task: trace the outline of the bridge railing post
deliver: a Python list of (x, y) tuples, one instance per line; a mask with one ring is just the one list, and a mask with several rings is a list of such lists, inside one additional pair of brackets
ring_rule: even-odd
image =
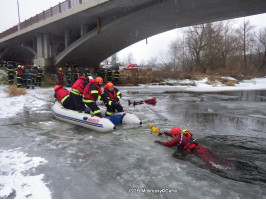
[(82, 4), (83, 3), (82, 0), (79, 0), (79, 4)]
[(68, 0), (68, 8), (71, 9), (71, 0)]
[(62, 12), (61, 7), (61, 3), (60, 1), (58, 5), (59, 7), (59, 13), (61, 13)]

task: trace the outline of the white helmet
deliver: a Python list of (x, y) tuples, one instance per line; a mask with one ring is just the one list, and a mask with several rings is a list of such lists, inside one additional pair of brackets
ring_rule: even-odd
[(89, 80), (94, 78), (92, 76), (88, 76), (87, 79), (89, 79)]

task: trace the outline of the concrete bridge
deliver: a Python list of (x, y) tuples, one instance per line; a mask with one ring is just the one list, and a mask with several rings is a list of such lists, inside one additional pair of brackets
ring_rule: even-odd
[(0, 59), (7, 60), (22, 61), (27, 62), (32, 61), (37, 65), (50, 67), (76, 63), (81, 67), (87, 67), (94, 68), (98, 66), (101, 61), (122, 49), (141, 40), (162, 32), (177, 28), (210, 22), (258, 14), (266, 12), (266, 0), (67, 0), (59, 4), (19, 24), (4, 32), (0, 33)]

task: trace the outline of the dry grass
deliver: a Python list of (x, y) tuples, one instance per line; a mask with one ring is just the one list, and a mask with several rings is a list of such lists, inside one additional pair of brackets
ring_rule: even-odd
[(239, 83), (239, 80), (233, 80), (225, 78), (223, 78), (219, 76), (215, 75), (211, 76), (209, 76), (208, 79), (207, 83), (206, 81), (207, 84), (215, 86), (216, 85), (220, 83), (224, 84), (222, 85), (231, 86), (235, 86), (235, 84)]
[(9, 85), (7, 89), (4, 91), (8, 93), (8, 96), (12, 97), (15, 96), (23, 95), (27, 94), (26, 90), (23, 88), (17, 88), (17, 86), (13, 84), (14, 85)]
[(197, 86), (196, 82), (194, 81), (190, 83), (179, 83), (179, 85), (184, 86)]
[(163, 79), (169, 79), (167, 78), (181, 80), (187, 79), (194, 80), (200, 80), (206, 77), (206, 74), (200, 73), (201, 72), (189, 71), (182, 71), (178, 70), (174, 71), (165, 69), (163, 67), (163, 69), (156, 71), (153, 72), (153, 76), (155, 77), (159, 77)]
[(162, 79), (158, 77), (153, 75), (152, 71), (146, 70), (122, 70), (120, 73), (120, 85), (132, 86), (134, 85), (151, 83), (156, 82), (161, 82), (162, 80)]

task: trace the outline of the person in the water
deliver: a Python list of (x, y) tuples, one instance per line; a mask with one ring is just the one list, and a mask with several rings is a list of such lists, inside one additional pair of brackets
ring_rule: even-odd
[[(214, 153), (212, 152), (204, 146), (203, 145), (199, 145), (196, 141), (196, 139), (193, 139), (193, 135), (189, 130), (185, 129), (183, 131), (178, 127), (176, 127), (172, 128), (170, 132), (163, 132), (155, 127), (151, 125), (150, 128), (153, 132), (158, 133), (161, 135), (163, 134), (171, 137), (170, 141), (165, 142), (158, 140), (154, 140), (155, 143), (163, 145), (167, 147), (171, 147), (176, 146), (178, 150), (182, 150), (186, 152), (192, 152), (196, 154), (201, 160), (205, 162), (207, 166), (214, 167), (218, 166), (216, 165), (221, 165), (221, 160), (224, 160), (223, 159)], [(222, 162), (223, 167), (226, 167), (224, 162), (223, 164)]]

